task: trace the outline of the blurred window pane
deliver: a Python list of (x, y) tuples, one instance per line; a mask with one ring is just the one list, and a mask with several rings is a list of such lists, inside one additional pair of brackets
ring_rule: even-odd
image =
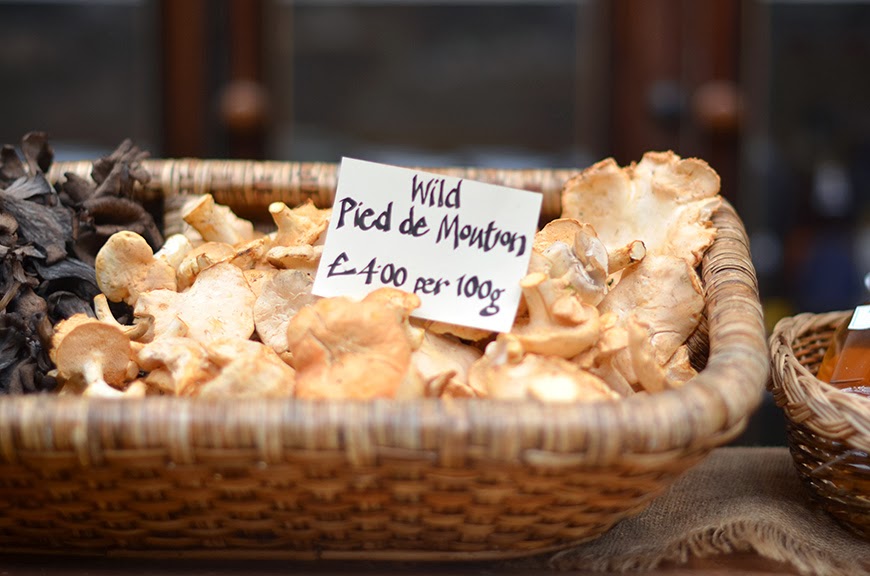
[(3, 120), (0, 124), (0, 143), (17, 143), (25, 131), (46, 130), (59, 158), (90, 158), (114, 148), (122, 139), (130, 137), (142, 148), (158, 154), (160, 95), (158, 61), (159, 39), (155, 1), (140, 0), (64, 1), (0, 1), (0, 36), (3, 40), (0, 52), (0, 75), (3, 85), (0, 95)]
[(406, 163), (522, 166), (584, 165), (600, 151), (598, 133), (602, 116), (601, 59), (605, 51), (597, 49), (603, 27), (597, 1), (388, 2), (335, 1), (275, 2), (269, 7), (271, 87), (277, 107), (271, 155), (302, 160), (335, 161), (343, 155), (362, 155), (369, 159)]

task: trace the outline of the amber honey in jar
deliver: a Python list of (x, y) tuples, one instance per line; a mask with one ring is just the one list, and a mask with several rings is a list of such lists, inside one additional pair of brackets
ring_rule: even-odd
[[(852, 388), (862, 388), (870, 386), (870, 304), (864, 304), (856, 307), (851, 316), (839, 325), (833, 334), (832, 341), (827, 350), (816, 377), (841, 389)], [(870, 290), (870, 273), (864, 279), (865, 284)]]

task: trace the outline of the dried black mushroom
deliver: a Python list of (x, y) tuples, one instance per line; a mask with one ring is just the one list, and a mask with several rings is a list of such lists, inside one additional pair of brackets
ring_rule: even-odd
[(53, 159), (53, 152), (44, 133), (33, 132), (24, 136), (20, 144), (22, 159), (11, 144), (0, 148), (0, 394), (30, 393), (52, 390), (56, 385), (48, 352), (54, 324), (77, 313), (93, 314), (93, 297), (99, 293), (93, 265), (96, 254), (110, 235), (118, 230), (133, 230), (147, 239), (156, 250), (162, 243), (162, 237), (153, 218), (132, 196), (135, 185), (147, 183), (149, 176), (139, 162), (147, 155), (126, 140), (116, 151), (94, 163), (91, 181), (68, 174), (61, 185), (53, 187), (46, 176)]
[(112, 154), (95, 162), (91, 174), (92, 182), (71, 173), (65, 174), (65, 181), (58, 185), (59, 193), (64, 202), (76, 210), (74, 253), (76, 257), (93, 266), (96, 253), (111, 235), (122, 230), (130, 230), (142, 236), (155, 251), (163, 244), (163, 238), (151, 214), (138, 202), (132, 198), (135, 184), (146, 185), (151, 177), (139, 162), (148, 156), (126, 139)]

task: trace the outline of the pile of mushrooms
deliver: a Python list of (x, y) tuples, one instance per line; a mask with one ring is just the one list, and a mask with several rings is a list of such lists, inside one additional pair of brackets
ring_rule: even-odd
[[(97, 282), (102, 293), (94, 299), (96, 319), (77, 314), (56, 326), (51, 351), (62, 393), (110, 397), (139, 397), (152, 394), (212, 397), (284, 397), (343, 399), (445, 397), (479, 397), (566, 402), (614, 401), (635, 393), (651, 393), (680, 386), (695, 375), (686, 343), (700, 321), (704, 306), (703, 288), (696, 271), (702, 254), (716, 235), (710, 217), (720, 204), (718, 176), (705, 162), (668, 153), (647, 153), (640, 162), (621, 169), (612, 159), (597, 163), (566, 183), (562, 196), (563, 214), (536, 233), (528, 274), (521, 281), (523, 299), (511, 332), (496, 334), (410, 317), (421, 302), (416, 295), (389, 288), (377, 289), (360, 301), (344, 297), (322, 298), (310, 294), (331, 212), (308, 203), (292, 209), (279, 202), (268, 207), (275, 227), (264, 233), (206, 195), (195, 197), (180, 211), (187, 229), (169, 237), (156, 253), (139, 234), (126, 230), (111, 236), (96, 257)], [(133, 310), (133, 324), (122, 324), (113, 317), (109, 302), (126, 304)]]

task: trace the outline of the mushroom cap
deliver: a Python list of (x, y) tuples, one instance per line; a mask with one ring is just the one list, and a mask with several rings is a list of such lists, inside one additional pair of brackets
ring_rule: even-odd
[(641, 262), (624, 270), (621, 279), (608, 293), (598, 307), (601, 314), (614, 313), (618, 319), (617, 323), (624, 325), (630, 315), (650, 328), (650, 340), (656, 351), (656, 360), (662, 366), (688, 338), (698, 325), (705, 305), (703, 288), (696, 272), (685, 260), (673, 256), (657, 255), (647, 255)]
[(54, 354), (59, 379), (83, 382), (86, 365), (95, 363), (100, 366), (103, 379), (110, 384), (122, 384), (127, 377), (129, 366), (132, 359), (132, 352), (129, 339), (115, 326), (93, 319), (87, 322), (76, 322), (72, 328), (64, 331), (62, 338), (57, 342)]
[(208, 241), (201, 244), (187, 252), (177, 267), (177, 274), (178, 290), (185, 290), (191, 286), (200, 272), (219, 262), (225, 262), (232, 258), (235, 250), (232, 245), (221, 242)]
[(284, 246), (313, 245), (327, 229), (329, 216), (331, 211), (318, 209), (310, 199), (305, 203), (292, 209), (282, 202), (275, 202), (269, 205), (268, 209), (277, 227), (276, 232), (272, 235), (273, 245)]
[(412, 359), (413, 365), (427, 382), (439, 381), (439, 387), (443, 392), (449, 390), (452, 395), (458, 395), (479, 396), (484, 394), (485, 390), (478, 390), (466, 385), (468, 378), (468, 371), (473, 363), (481, 357), (482, 353), (479, 349), (462, 343), (458, 338), (426, 332), (425, 331), (420, 347), (413, 352)]
[(592, 226), (573, 219), (563, 218), (549, 223), (536, 234), (529, 269), (529, 274), (540, 273), (550, 278), (548, 291), (564, 296), (575, 296), (584, 302), (596, 306), (607, 292), (608, 262), (608, 252)]
[(153, 251), (143, 237), (131, 231), (121, 231), (112, 235), (98, 252), (95, 261), (95, 268), (98, 287), (110, 300), (117, 302), (123, 301), (133, 306), (141, 292), (157, 289), (177, 290), (175, 270), (163, 260), (155, 259)]
[(282, 245), (274, 246), (268, 250), (265, 257), (268, 263), (277, 268), (286, 269), (300, 269), (314, 271), (318, 268), (323, 251), (323, 245), (314, 246), (306, 244), (301, 245), (285, 246)]
[(206, 241), (221, 242), (232, 245), (256, 239), (261, 235), (255, 231), (252, 223), (236, 216), (228, 206), (216, 204), (211, 194), (206, 194), (193, 198), (183, 206), (181, 212), (183, 220), (193, 227), (202, 237)]
[(268, 268), (255, 268), (243, 270), (243, 274), (249, 286), (257, 298), (259, 298), (264, 288), (264, 287), (281, 271), (270, 267)]
[(551, 287), (549, 279), (542, 273), (528, 274), (521, 282), (524, 297), (529, 309), (528, 320), (517, 319), (511, 332), (521, 343), (526, 352), (570, 358), (576, 356), (594, 345), (598, 338), (600, 329), (597, 308), (584, 303), (575, 297), (554, 295), (546, 292)]
[(281, 360), (279, 356), (269, 347), (258, 342), (233, 338), (227, 338), (214, 341), (207, 346), (209, 358), (221, 369), (219, 373), (196, 389), (195, 395), (202, 397), (257, 397), (262, 398), (285, 397), (293, 395), (295, 387), (295, 371)]
[(479, 342), (484, 341), (492, 337), (494, 333), (488, 330), (443, 322), (417, 319), (412, 319), (412, 324), (434, 334), (454, 336), (466, 342)]
[[(562, 242), (569, 246), (573, 245), (575, 236), (579, 232), (583, 230), (587, 227), (592, 228), (591, 225), (582, 223), (574, 218), (559, 218), (549, 222), (535, 234), (532, 246), (542, 252), (544, 251), (555, 242)], [(594, 227), (592, 231), (594, 235)]]
[(168, 264), (177, 271), (183, 259), (193, 248), (192, 244), (188, 238), (182, 234), (173, 234), (165, 239), (164, 243), (161, 247), (154, 255), (155, 258), (162, 260)]
[(308, 398), (360, 399), (378, 397), (393, 397), (402, 383), (410, 365), (412, 349), (404, 328), (402, 315), (394, 308), (379, 302), (365, 301), (357, 302), (344, 297), (322, 299), (300, 310), (288, 325), (288, 345), (294, 359), (297, 372), (296, 385), (297, 396)]
[(609, 252), (639, 239), (645, 244), (648, 254), (671, 254), (687, 260), (693, 267), (697, 265), (703, 252), (713, 241), (716, 231), (712, 224), (711, 215), (721, 204), (719, 176), (704, 161), (696, 159), (683, 159), (671, 152), (651, 152), (644, 155), (640, 162), (621, 169), (612, 158), (596, 163), (567, 182), (562, 193), (562, 217), (573, 218), (593, 225)]
[(256, 300), (241, 270), (229, 263), (219, 263), (201, 272), (190, 289), (180, 293), (163, 290), (156, 290), (142, 294), (134, 309), (134, 316), (154, 316), (153, 338), (157, 339), (169, 331), (177, 318), (187, 325), (187, 335), (203, 343), (222, 338), (249, 338), (254, 330), (253, 308)]
[(298, 270), (281, 270), (265, 283), (259, 296), (256, 300), (253, 310), (256, 331), (261, 341), (271, 347), (276, 353), (288, 352), (287, 330), (288, 324), (300, 309), (317, 301), (319, 297), (312, 294), (313, 278), (309, 273)]
[(145, 379), (146, 383), (163, 391), (176, 395), (184, 395), (190, 393), (198, 385), (214, 377), (217, 372), (217, 368), (210, 363), (206, 349), (197, 341), (187, 337), (163, 337), (145, 345), (137, 352), (137, 362), (142, 370), (149, 372)]
[(517, 341), (511, 335), (500, 335), (495, 342), (489, 344), (483, 357), (472, 365), (469, 375), (469, 382), (475, 387), (483, 387), (490, 398), (505, 400), (523, 400), (531, 398), (546, 402), (591, 402), (621, 398), (600, 379), (562, 358), (532, 354), (522, 355), (517, 349)]

